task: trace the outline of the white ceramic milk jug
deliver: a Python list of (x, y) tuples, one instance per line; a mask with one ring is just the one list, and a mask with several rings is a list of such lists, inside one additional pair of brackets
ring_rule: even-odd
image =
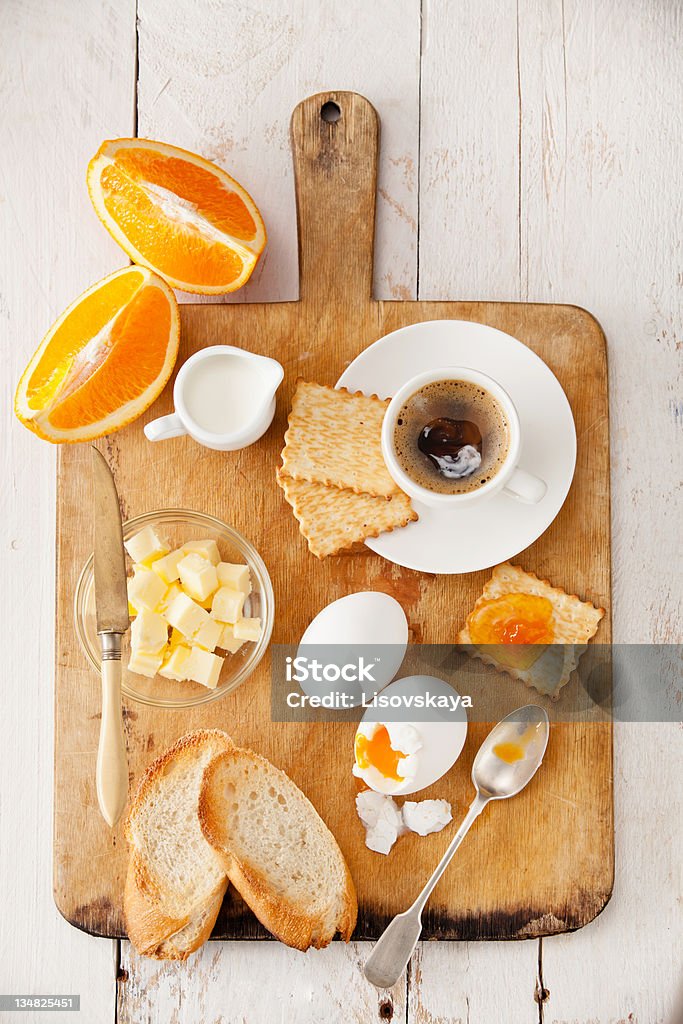
[(271, 425), (275, 411), (275, 395), (284, 375), (283, 367), (274, 359), (252, 353), (234, 346), (220, 345), (202, 349), (190, 357), (179, 370), (174, 385), (174, 413), (151, 421), (144, 428), (145, 435), (151, 442), (188, 434), (199, 444), (215, 450), (232, 451), (247, 447), (259, 439)]

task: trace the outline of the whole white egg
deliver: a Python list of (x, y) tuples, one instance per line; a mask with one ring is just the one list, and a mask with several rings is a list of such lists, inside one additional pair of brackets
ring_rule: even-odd
[[(402, 606), (389, 595), (378, 592), (358, 592), (334, 601), (321, 610), (309, 624), (300, 642), (296, 659), (302, 658), (300, 678), (294, 678), (307, 695), (323, 695), (332, 691), (348, 694), (348, 707), (357, 706), (364, 699), (369, 699), (390, 683), (399, 670), (404, 658), (408, 641), (408, 624)], [(314, 660), (323, 664), (324, 679), (313, 680), (311, 673)]]
[[(378, 694), (378, 706), (369, 708), (358, 726), (354, 743), (354, 760), (353, 773), (374, 791), (396, 795), (409, 795), (429, 787), (445, 775), (457, 761), (465, 742), (467, 731), (467, 715), (454, 688), (444, 681), (431, 676), (411, 676), (392, 683)], [(428, 696), (446, 699), (450, 708), (425, 710), (416, 705), (416, 698), (425, 700)], [(392, 751), (398, 754), (398, 760), (393, 756)]]

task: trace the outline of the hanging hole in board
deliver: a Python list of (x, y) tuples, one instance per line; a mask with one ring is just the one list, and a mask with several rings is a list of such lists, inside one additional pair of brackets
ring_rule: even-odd
[(341, 110), (338, 104), (333, 101), (329, 101), (324, 103), (321, 109), (321, 117), (323, 121), (332, 124), (340, 120), (341, 116)]

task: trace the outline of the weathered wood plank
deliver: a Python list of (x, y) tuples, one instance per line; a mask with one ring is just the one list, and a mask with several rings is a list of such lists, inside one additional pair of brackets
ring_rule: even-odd
[[(614, 633), (616, 642), (681, 642), (682, 569), (679, 518), (674, 513), (681, 474), (680, 198), (683, 191), (683, 135), (681, 128), (683, 9), (680, 4), (550, 3), (534, 0), (519, 5), (522, 126), (522, 297), (531, 300), (576, 302), (589, 308), (603, 324), (609, 345), (612, 453), (612, 516), (614, 535)], [(617, 861), (614, 898), (595, 923), (575, 935), (543, 940), (543, 982), (550, 993), (545, 1012), (550, 1020), (673, 1020), (683, 951), (680, 918), (683, 883), (678, 866), (683, 802), (679, 783), (683, 734), (677, 725), (632, 723), (617, 725), (615, 753)]]
[(366, 1024), (406, 1020), (406, 982), (401, 980), (392, 990), (379, 992), (365, 980), (361, 970), (367, 953), (367, 943), (352, 943), (347, 947), (336, 943), (324, 950), (302, 954), (275, 943), (213, 942), (204, 946), (188, 964), (156, 963), (140, 959), (128, 943), (123, 943), (122, 965), (129, 977), (119, 985), (119, 1021), (123, 1024), (164, 1024), (175, 1020), (190, 1024), (239, 1024), (271, 1024), (275, 1021), (297, 1024)]
[[(275, 301), (297, 298), (298, 286), (296, 223), (288, 116), (303, 97), (327, 89), (360, 91), (382, 112), (382, 159), (379, 171), (375, 290), (378, 298), (414, 298), (416, 294), (417, 255), (417, 192), (420, 0), (393, 0), (308, 3), (303, 0), (280, 4), (257, 0), (246, 5), (235, 0), (217, 4), (207, 1), (168, 4), (165, 0), (139, 0), (139, 134), (178, 144), (215, 160), (252, 192), (265, 218), (269, 237), (267, 249), (249, 285), (234, 297), (234, 301)], [(344, 274), (345, 253), (339, 252), (339, 274)]]
[[(3, 139), (0, 196), (0, 321), (2, 325), (2, 429), (0, 458), (3, 469), (0, 575), (3, 579), (1, 617), (5, 642), (3, 681), (3, 745), (0, 778), (0, 876), (2, 880), (2, 925), (0, 929), (0, 990), (7, 994), (81, 994), (81, 1013), (61, 1013), (61, 1019), (110, 1024), (115, 1016), (114, 942), (98, 942), (65, 924), (51, 898), (52, 727), (53, 677), (54, 450), (27, 432), (12, 418), (11, 395), (22, 369), (53, 319), (83, 288), (127, 260), (94, 217), (85, 186), (85, 165), (104, 136), (132, 131), (135, 53), (135, 0), (104, 3), (64, 0), (50, 4), (8, 1), (0, 5), (0, 130)], [(8, 1012), (2, 1019), (25, 1021), (28, 1014)]]
[[(681, 569), (674, 495), (680, 476), (680, 292), (677, 229), (681, 216), (681, 123), (683, 12), (680, 4), (552, 3), (524, 1), (513, 24), (513, 4), (478, 3), (474, 29), (469, 11), (463, 20), (475, 53), (500, 45), (501, 66), (452, 60), (452, 45), (461, 24), (462, 5), (427, 4), (427, 47), (423, 69), (422, 168), (447, 167), (437, 188), (423, 172), (420, 200), (420, 280), (432, 293), (459, 295), (461, 262), (469, 294), (489, 294), (491, 254), (501, 252), (496, 284), (507, 294), (529, 301), (569, 301), (589, 308), (601, 321), (608, 338), (611, 395), (614, 639), (624, 642), (680, 642)], [(550, 993), (544, 1019), (563, 1021), (668, 1020), (678, 991), (681, 880), (674, 867), (680, 840), (680, 787), (659, 788), (680, 763), (682, 735), (678, 726), (620, 725), (616, 733), (616, 805), (617, 873), (614, 898), (596, 922), (575, 934), (543, 940), (543, 980)], [(476, 235), (474, 264), (453, 250), (451, 224), (435, 217), (427, 232), (424, 216), (442, 208), (449, 190), (455, 191), (453, 223), (459, 215), (485, 228)], [(430, 979), (442, 969), (442, 949), (425, 946), (419, 989), (410, 993), (417, 1020), (428, 1018), (441, 992)], [(501, 248), (497, 200), (501, 176), (504, 196), (519, 198), (520, 268), (515, 269), (511, 228)], [(498, 990), (506, 991), (517, 967), (506, 949), (487, 1009), (471, 1020), (515, 1019), (515, 1012), (496, 1014)], [(464, 89), (474, 98), (462, 114), (428, 128), (425, 100), (442, 113)], [(514, 62), (519, 73), (519, 192), (514, 181), (510, 119), (517, 97), (512, 82)], [(476, 125), (491, 115), (491, 105), (508, 113), (506, 122), (496, 116), (482, 139)], [(507, 158), (485, 177), (501, 137), (507, 138)], [(446, 30), (450, 20), (450, 34), (435, 51), (429, 41)], [(423, 259), (423, 242), (441, 261)], [(472, 143), (464, 166), (463, 132)], [(503, 87), (493, 98), (488, 91), (491, 79)], [(484, 111), (477, 108), (478, 95), (491, 97)], [(485, 955), (494, 961), (500, 948), (490, 944)], [(436, 96), (430, 100), (427, 82), (435, 83)], [(527, 983), (524, 998), (527, 1004), (534, 989)], [(523, 1019), (539, 1019), (536, 1006)], [(650, 811), (648, 794), (658, 794)], [(444, 1011), (439, 1020), (457, 1019)]]
[(456, 3), (427, 2), (423, 5), (419, 214), (419, 299), (512, 300), (519, 299), (519, 118), (516, 3), (512, 0), (460, 0)]
[[(568, 301), (587, 307), (600, 321), (608, 337), (612, 439), (613, 522), (619, 538), (615, 548), (615, 641), (635, 643), (680, 641), (682, 561), (677, 517), (673, 514), (681, 475), (681, 327), (680, 236), (683, 157), (681, 98), (683, 91), (683, 8), (679, 3), (633, 5), (531, 0), (520, 5), (520, 53), (522, 112), (522, 236), (524, 256), (522, 298), (529, 301)], [(653, 530), (652, 508), (660, 509)]]

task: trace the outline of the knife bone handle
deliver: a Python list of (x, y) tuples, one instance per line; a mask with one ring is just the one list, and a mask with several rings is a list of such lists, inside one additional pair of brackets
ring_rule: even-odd
[(121, 702), (121, 634), (108, 632), (99, 633), (102, 647), (102, 713), (96, 770), (96, 784), (99, 807), (104, 818), (111, 827), (117, 823), (126, 804), (128, 788), (128, 769), (125, 736), (123, 726)]

